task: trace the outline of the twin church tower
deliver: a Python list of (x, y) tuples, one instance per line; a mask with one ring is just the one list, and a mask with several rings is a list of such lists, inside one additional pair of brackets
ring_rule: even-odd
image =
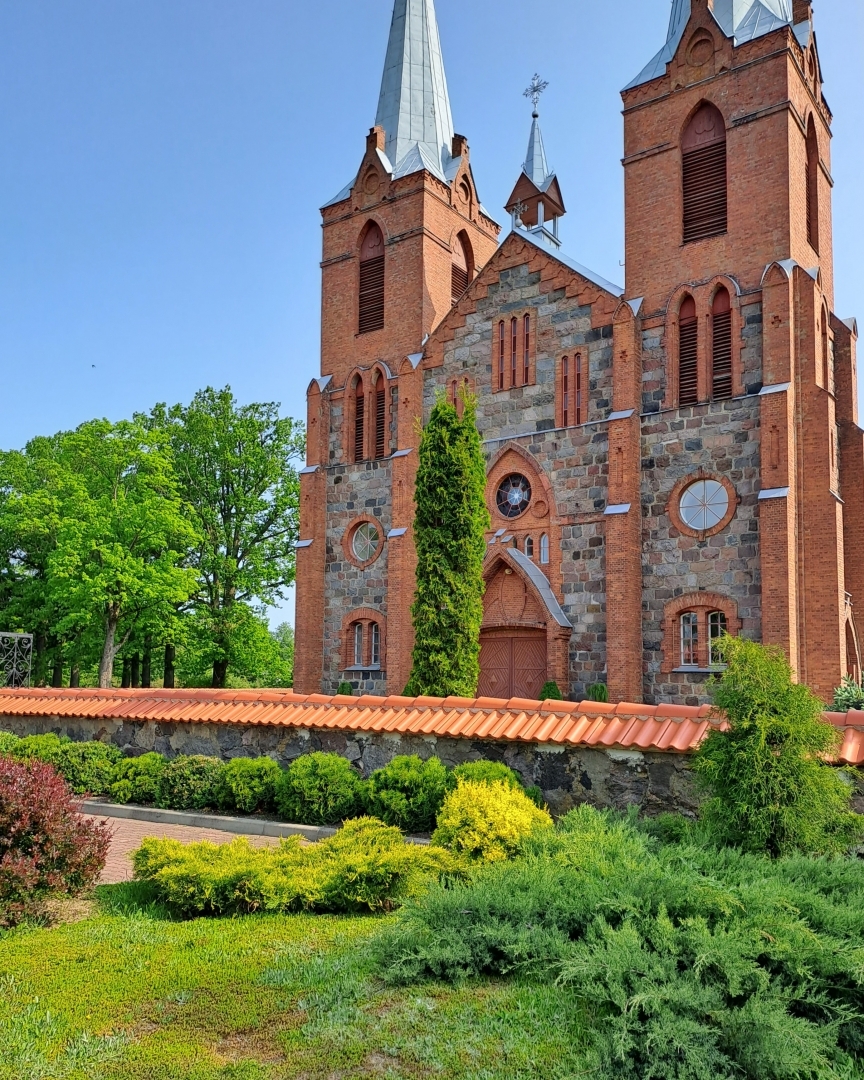
[(509, 201), (507, 238), (479, 200), (466, 138), (454, 132), (433, 0), (396, 0), (376, 120), (354, 179), (323, 208), (321, 373), (308, 392), (308, 463), (301, 476), (301, 536), (297, 551), (296, 691), (331, 694), (346, 680), (363, 694), (399, 695), (410, 676), (415, 556), (412, 533), (419, 428), (441, 390), (458, 402), (462, 384), (477, 396), (490, 513), (479, 695), (534, 700), (548, 679), (577, 701), (591, 684), (606, 682), (612, 701), (703, 703), (723, 631), (783, 646), (799, 676), (827, 700), (845, 673), (860, 673), (864, 604), (864, 434), (857, 424), (856, 324), (833, 313), (831, 112), (825, 99), (810, 0), (675, 0), (665, 46), (623, 91), (627, 281), (622, 289), (579, 264), (561, 247), (557, 221), (565, 212), (563, 189), (548, 168), (536, 107), (525, 164)]

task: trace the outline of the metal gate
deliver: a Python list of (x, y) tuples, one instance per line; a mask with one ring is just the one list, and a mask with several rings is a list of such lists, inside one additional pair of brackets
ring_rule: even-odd
[(481, 634), (479, 696), (508, 699), (514, 696), (538, 701), (540, 692), (547, 679), (547, 646), (545, 629), (534, 632), (522, 629), (488, 631)]
[(10, 688), (29, 687), (30, 683), (33, 642), (33, 635), (23, 634), (0, 633), (0, 688)]

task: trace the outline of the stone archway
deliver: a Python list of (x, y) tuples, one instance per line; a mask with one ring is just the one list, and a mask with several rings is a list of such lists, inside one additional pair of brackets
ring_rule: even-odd
[(481, 638), (479, 696), (502, 699), (519, 698), (538, 700), (544, 684), (550, 680), (555, 681), (566, 695), (568, 688), (568, 653), (572, 627), (555, 599), (548, 581), (536, 565), (522, 553), (514, 549), (502, 549), (491, 556), (485, 572), (486, 588)]

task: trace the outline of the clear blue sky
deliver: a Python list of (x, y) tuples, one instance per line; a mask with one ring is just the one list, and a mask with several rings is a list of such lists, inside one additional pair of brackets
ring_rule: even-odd
[[(186, 401), (201, 386), (230, 384), (242, 400), (281, 400), (285, 411), (303, 418), (307, 382), (318, 372), (320, 207), (355, 174), (374, 118), (392, 0), (328, 0), (2, 0), (0, 21), (0, 447), (19, 447), (32, 435), (66, 429), (95, 416), (121, 418), (161, 400)], [(436, 0), (456, 130), (468, 136), (481, 198), (498, 220), (525, 153), (531, 109), (520, 94), (536, 69), (551, 83), (541, 107), (549, 163), (558, 171), (569, 212), (561, 228), (567, 253), (612, 280), (621, 280), (623, 252), (620, 90), (664, 42), (670, 0), (549, 0), (537, 8), (512, 0)], [(861, 178), (864, 173), (864, 6), (860, 0), (817, 0), (816, 23), (828, 98), (835, 115), (833, 156), (837, 313), (864, 317), (864, 207)]]

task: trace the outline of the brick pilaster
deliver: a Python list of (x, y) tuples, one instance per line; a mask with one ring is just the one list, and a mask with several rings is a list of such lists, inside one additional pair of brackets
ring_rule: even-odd
[(613, 332), (613, 414), (623, 414), (609, 421), (608, 443), (609, 450), (608, 507), (615, 508), (629, 504), (629, 511), (606, 516), (607, 675), (610, 701), (641, 702), (643, 693), (642, 677), (641, 572), (641, 518), (640, 473), (641, 451), (640, 407), (642, 363), (640, 326), (629, 305), (624, 302), (616, 313)]
[[(831, 327), (834, 334), (835, 354), (835, 387), (837, 420), (839, 432), (840, 490), (844, 505), (843, 519), (845, 588), (851, 599), (853, 621), (860, 646), (864, 645), (864, 513), (864, 433), (858, 425), (856, 348), (857, 336), (850, 327), (832, 316)], [(847, 671), (851, 666), (851, 658), (847, 657)]]

